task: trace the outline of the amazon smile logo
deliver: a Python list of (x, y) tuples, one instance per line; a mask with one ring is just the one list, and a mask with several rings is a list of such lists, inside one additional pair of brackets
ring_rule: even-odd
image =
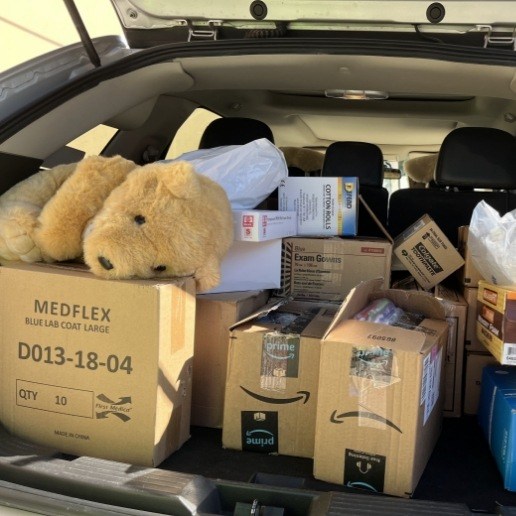
[(403, 433), (401, 429), (391, 421), (379, 415), (375, 414), (371, 412), (363, 411), (351, 411), (339, 414), (338, 415), (336, 410), (330, 415), (330, 422), (337, 424), (343, 424), (346, 418), (366, 418), (380, 422), (394, 429), (400, 433)]
[(273, 398), (264, 396), (247, 389), (242, 386), (239, 387), (250, 396), (260, 401), (271, 404), (286, 404), (295, 403), (302, 400), (303, 405), (307, 403), (310, 397), (310, 392), (306, 391), (297, 391), (298, 396), (291, 397), (287, 398)]

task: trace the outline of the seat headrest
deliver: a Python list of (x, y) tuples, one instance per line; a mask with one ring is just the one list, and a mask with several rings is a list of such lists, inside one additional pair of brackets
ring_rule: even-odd
[(504, 189), (516, 189), (516, 141), (513, 135), (500, 129), (479, 127), (462, 127), (454, 130), (445, 137), (441, 146), (435, 170), (435, 179), (438, 185), (462, 187)]
[(344, 142), (335, 142), (329, 145), (326, 151), (322, 172), (322, 176), (349, 176), (358, 177), (361, 185), (365, 185), (381, 187), (383, 183), (383, 155), (381, 150), (377, 145), (364, 142), (358, 142), (346, 141)]
[(259, 120), (249, 118), (235, 117), (220, 118), (213, 121), (208, 125), (203, 134), (200, 142), (199, 149), (206, 149), (228, 145), (244, 145), (258, 139), (265, 138), (274, 143), (274, 140), (272, 132), (268, 125)]

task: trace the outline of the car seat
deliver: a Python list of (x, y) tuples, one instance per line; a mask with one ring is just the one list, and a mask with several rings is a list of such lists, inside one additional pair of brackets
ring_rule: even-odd
[(389, 202), (388, 221), (388, 230), (394, 238), (426, 213), (432, 217), (454, 246), (458, 245), (458, 227), (469, 224), (473, 210), (480, 201), (484, 200), (504, 215), (509, 209), (514, 194), (508, 192), (516, 187), (516, 141), (512, 135), (500, 129), (479, 127), (464, 127), (455, 129), (446, 136), (441, 146), (435, 169), (434, 187), (425, 189), (401, 189), (391, 194)]
[(256, 119), (240, 117), (230, 117), (226, 118), (219, 118), (212, 121), (206, 128), (201, 138), (199, 149), (207, 149), (227, 145), (243, 145), (260, 138), (265, 138), (274, 143), (273, 133), (268, 125), (261, 121)]
[[(383, 164), (383, 155), (381, 150), (377, 145), (365, 142), (345, 141), (331, 143), (327, 149), (321, 175), (329, 177), (358, 177), (360, 194), (382, 224), (386, 226), (387, 222), (388, 190), (382, 186), (384, 173)], [(383, 233), (365, 207), (359, 203), (358, 236), (384, 237)]]

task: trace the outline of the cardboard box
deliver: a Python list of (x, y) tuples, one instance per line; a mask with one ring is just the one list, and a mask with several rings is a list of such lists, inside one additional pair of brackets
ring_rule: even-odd
[(312, 458), (313, 454), (319, 370), (320, 340), (336, 312), (338, 305), (300, 302), (283, 300), (277, 301), (232, 328), (229, 351), (222, 442), (225, 448)]
[(516, 286), (498, 286), (480, 279), (478, 288), (477, 307), (476, 330), (478, 339), (501, 364), (516, 365)]
[(444, 382), (445, 386), (444, 415), (448, 417), (460, 417), (462, 413), (462, 383), (464, 363), (465, 334), (468, 304), (460, 293), (441, 284), (434, 287), (431, 292), (426, 291), (410, 276), (393, 284), (393, 288), (398, 288), (408, 290), (415, 290), (432, 295), (442, 303), (445, 309), (446, 319), (449, 325), (448, 340), (445, 357), (445, 367)]
[(312, 238), (291, 237), (283, 240), (282, 269), (282, 288), (279, 292), (280, 295), (293, 296), (299, 299), (321, 299), (335, 301), (342, 301), (353, 287), (362, 281), (379, 277), (383, 278), (384, 287), (388, 288), (390, 281), (390, 269), (392, 253), (392, 246), (390, 242), (379, 239), (372, 239)]
[(241, 241), (261, 241), (282, 238), (297, 235), (297, 213), (293, 211), (251, 210), (233, 211), (234, 233), (234, 239)]
[(490, 365), (483, 369), (480, 403), (478, 415), (478, 420), (490, 447), (493, 456), (503, 479), (504, 488), (510, 491), (516, 491), (516, 370), (511, 366)]
[(474, 288), (464, 287), (462, 290), (462, 294), (468, 305), (468, 309), (465, 340), (465, 349), (470, 352), (486, 352), (485, 346), (481, 343), (476, 334), (477, 306), (478, 288)]
[(423, 288), (430, 289), (439, 283), (463, 265), (464, 261), (460, 255), (430, 216), (426, 214), (403, 232), (394, 241), (393, 252), (402, 264), (414, 277)]
[(354, 177), (287, 177), (281, 181), (278, 192), (279, 210), (296, 211), (298, 218), (298, 235), (307, 236), (356, 236), (358, 226), (358, 201), (359, 187), (358, 178)]
[(235, 241), (226, 255), (221, 265), (221, 283), (205, 293), (222, 293), (229, 292), (274, 289), (279, 288), (281, 284), (281, 268), (282, 238), (257, 242)]
[(464, 260), (464, 264), (463, 267), (459, 268), (457, 272), (458, 278), (461, 284), (467, 287), (476, 288), (480, 280), (484, 279), (472, 261), (471, 253), (468, 244), (469, 226), (462, 226), (458, 228), (458, 250)]
[(252, 291), (202, 295), (197, 295), (197, 301), (194, 356), (193, 361), (193, 378), (191, 424), (204, 427), (221, 428), (223, 421), (223, 412), (227, 361), (230, 330), (231, 326), (267, 303), (269, 295), (268, 291)]
[(195, 318), (195, 286), (192, 278), (164, 281), (109, 281), (98, 278), (85, 270), (56, 265), (19, 263), (0, 268), (0, 288), (5, 302), (0, 305), (2, 328), (0, 347), (0, 421), (9, 432), (24, 439), (74, 455), (85, 455), (145, 466), (156, 466), (189, 438), (193, 347)]
[(449, 325), (448, 340), (446, 351), (445, 362), (444, 382), (445, 386), (444, 407), (444, 416), (460, 417), (462, 414), (462, 385), (464, 364), (465, 344), (465, 332), (468, 306), (462, 295), (454, 290), (447, 288), (442, 285), (437, 285), (434, 290), (434, 295), (436, 299), (440, 300), (445, 308), (446, 319)]
[(497, 364), (496, 360), (491, 354), (486, 352), (482, 353), (478, 352), (467, 352), (466, 357), (466, 363), (464, 387), (464, 399), (463, 410), (465, 415), (476, 415), (478, 411), (481, 388), (482, 374), (484, 367), (488, 365)]
[[(441, 429), (444, 394), (443, 370), (448, 330), (443, 307), (439, 301), (428, 295), (416, 292), (396, 290), (380, 290), (381, 282), (372, 280), (357, 286), (349, 295), (323, 339), (321, 353), (319, 389), (314, 460), (314, 475), (317, 479), (399, 496), (411, 496), (433, 450)], [(426, 317), (415, 330), (351, 319), (374, 299), (388, 298), (405, 311), (424, 314)]]

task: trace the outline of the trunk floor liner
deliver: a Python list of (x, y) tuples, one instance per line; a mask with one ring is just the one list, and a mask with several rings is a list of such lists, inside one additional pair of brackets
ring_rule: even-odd
[[(516, 494), (504, 490), (502, 480), (487, 443), (473, 415), (459, 418), (444, 418), (443, 430), (435, 449), (416, 489), (413, 499), (465, 503), (471, 511), (494, 512), (501, 506), (516, 506)], [(330, 484), (314, 479), (312, 473), (313, 461), (309, 459), (283, 456), (277, 456), (222, 449), (222, 430), (197, 427), (192, 427), (190, 440), (162, 464), (159, 468), (194, 474), (198, 474), (208, 478), (274, 484), (285, 487), (304, 488), (310, 490), (360, 492), (340, 485)]]

